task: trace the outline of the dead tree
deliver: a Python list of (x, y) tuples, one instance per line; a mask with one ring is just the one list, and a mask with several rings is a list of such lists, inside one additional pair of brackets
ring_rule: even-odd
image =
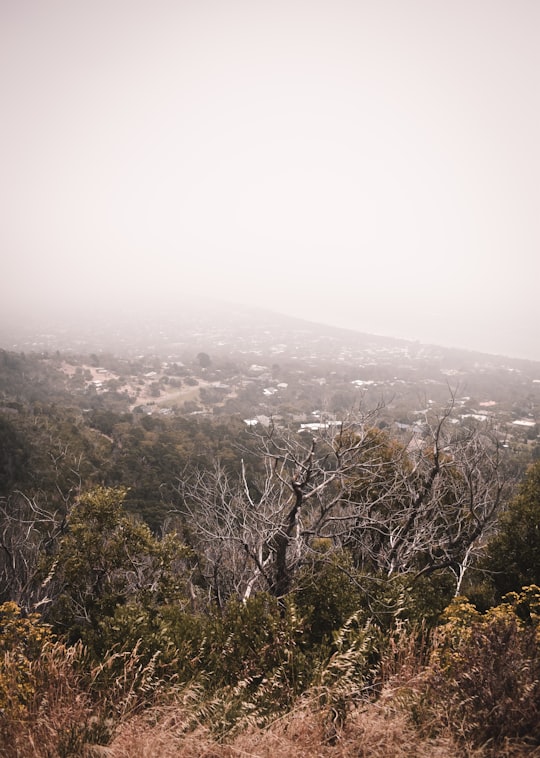
[(418, 576), (449, 568), (455, 573), (458, 591), (465, 571), (495, 523), (504, 499), (511, 490), (511, 481), (505, 469), (502, 443), (493, 431), (484, 425), (466, 428), (452, 422), (452, 401), (441, 415), (428, 418), (423, 432), (410, 440), (395, 472), (393, 481), (383, 484), (380, 499), (373, 499), (365, 488), (355, 488), (350, 493), (345, 513), (333, 518), (342, 527), (333, 534), (340, 535), (345, 544), (355, 546), (357, 560), (363, 567), (388, 576), (398, 573), (413, 572)]
[(501, 461), (501, 446), (494, 435), (481, 429), (463, 429), (452, 423), (453, 401), (439, 417), (427, 421), (424, 431), (404, 444), (397, 444), (375, 427), (378, 410), (339, 424), (328, 424), (311, 437), (279, 431), (273, 426), (257, 439), (263, 462), (262, 475), (249, 474), (243, 464), (241, 476), (232, 476), (217, 460), (212, 470), (200, 471), (180, 484), (184, 516), (195, 535), (203, 575), (220, 607), (230, 595), (246, 600), (254, 590), (265, 590), (280, 598), (291, 591), (299, 568), (309, 560), (317, 540), (324, 539), (335, 550), (349, 550), (361, 570), (382, 576), (411, 573), (418, 576), (444, 568), (454, 571), (458, 586), (467, 566), (495, 520), (508, 484)]
[(51, 561), (57, 542), (66, 529), (66, 514), (41, 504), (39, 496), (30, 497), (21, 492), (15, 492), (6, 499), (0, 499), (0, 602), (15, 601), (25, 612), (41, 609), (49, 603), (49, 584), (50, 578), (47, 568)]

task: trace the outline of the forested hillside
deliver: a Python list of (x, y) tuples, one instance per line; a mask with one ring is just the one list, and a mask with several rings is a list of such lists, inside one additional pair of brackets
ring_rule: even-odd
[(237, 344), (220, 332), (159, 354), (76, 353), (71, 350), (0, 351), (0, 754), (4, 756), (339, 755), (534, 755), (540, 748), (540, 535), (540, 464), (537, 460), (538, 367), (534, 364), (442, 353), (416, 345), (348, 341), (343, 335), (243, 337)]

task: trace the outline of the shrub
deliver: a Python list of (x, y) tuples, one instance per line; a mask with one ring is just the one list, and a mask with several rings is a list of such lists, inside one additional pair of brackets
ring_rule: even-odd
[(517, 494), (499, 519), (497, 532), (487, 546), (487, 556), (482, 565), (490, 571), (494, 586), (500, 597), (506, 593), (518, 590), (525, 585), (540, 583), (540, 530), (538, 525), (540, 518), (540, 460), (530, 466)]
[(431, 712), (439, 723), (458, 732), (460, 738), (478, 747), (488, 744), (496, 751), (505, 741), (520, 739), (535, 745), (540, 745), (540, 657), (538, 651), (540, 636), (540, 588), (532, 585), (521, 592), (507, 595), (504, 603), (481, 615), (465, 598), (458, 598), (450, 604), (444, 615), (445, 624), (438, 631), (427, 679), (427, 698)]
[(5, 718), (23, 718), (35, 692), (36, 684), (32, 670), (32, 662), (40, 658), (44, 645), (51, 639), (50, 627), (41, 622), (41, 617), (36, 613), (23, 618), (20, 607), (11, 601), (0, 605), (0, 708)]
[(223, 614), (216, 613), (209, 624), (206, 650), (203, 654), (206, 669), (211, 672), (216, 685), (236, 685), (238, 681), (248, 679), (254, 682), (264, 679), (277, 668), (286, 665), (290, 667), (290, 676), (288, 686), (295, 692), (304, 685), (297, 681), (297, 675), (302, 675), (295, 668), (294, 662), (302, 632), (302, 623), (297, 619), (294, 606), (290, 603), (283, 605), (275, 598), (265, 593), (260, 593), (250, 598), (245, 604), (233, 599), (227, 605)]
[(155, 606), (134, 602), (119, 606), (112, 617), (103, 619), (100, 623), (100, 635), (104, 649), (125, 653), (137, 648), (140, 658), (147, 664), (153, 657), (161, 677), (165, 680), (173, 679), (182, 682), (190, 681), (200, 673), (202, 654), (207, 646), (207, 629), (209, 622), (207, 617), (186, 611), (180, 604)]
[(317, 545), (319, 556), (303, 570), (298, 579), (298, 586), (294, 594), (294, 602), (304, 620), (303, 646), (318, 646), (331, 643), (333, 633), (342, 627), (349, 617), (362, 606), (367, 607), (365, 594), (358, 585), (350, 581), (351, 575), (359, 574), (354, 567), (349, 554), (345, 551), (335, 554), (325, 554), (323, 545)]

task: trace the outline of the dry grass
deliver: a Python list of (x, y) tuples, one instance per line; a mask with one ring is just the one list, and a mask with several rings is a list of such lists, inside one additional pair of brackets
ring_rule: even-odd
[(439, 733), (435, 736), (422, 735), (412, 723), (409, 714), (394, 702), (394, 693), (384, 691), (379, 702), (360, 705), (351, 710), (344, 727), (334, 729), (328, 719), (328, 714), (317, 710), (315, 701), (308, 699), (297, 709), (264, 728), (249, 727), (229, 740), (219, 741), (212, 736), (209, 729), (201, 725), (191, 730), (184, 710), (173, 707), (153, 709), (122, 724), (109, 746), (91, 749), (87, 754), (89, 758), (208, 758), (359, 758), (489, 758), (531, 758), (540, 756), (540, 748), (508, 741), (493, 751), (489, 747), (477, 748), (456, 740), (452, 734)]
[[(363, 662), (370, 638), (360, 636), (358, 645), (346, 646), (330, 658), (318, 682), (285, 714), (273, 717), (262, 705), (275, 691), (271, 681), (262, 686), (259, 699), (240, 685), (208, 694), (202, 685), (175, 689), (159, 679), (153, 660), (145, 662), (136, 649), (128, 653), (109, 653), (99, 666), (89, 665), (83, 645), (68, 648), (58, 643), (45, 643), (38, 659), (21, 668), (13, 656), (5, 656), (0, 673), (6, 682), (19, 683), (20, 701), (8, 700), (0, 719), (0, 758), (239, 758), (435, 758), (540, 758), (540, 745), (527, 744), (527, 736), (534, 739), (538, 681), (531, 666), (536, 658), (535, 639), (502, 620), (459, 641), (460, 656), (454, 651), (449, 663), (443, 654), (428, 660), (438, 645), (421, 630), (413, 634), (398, 626), (391, 634), (376, 678), (365, 688), (357, 664)], [(514, 695), (504, 708), (516, 723), (516, 702), (527, 720), (522, 731), (508, 729), (491, 737), (490, 712), (494, 703), (506, 703), (500, 693), (500, 685), (508, 680)], [(440, 678), (438, 666), (443, 664), (451, 675)], [(522, 690), (521, 700), (514, 689)]]
[[(24, 687), (19, 689), (17, 697), (5, 701), (5, 707), (0, 714), (0, 757), (6, 758), (81, 758), (91, 752), (88, 746), (96, 743), (107, 744), (118, 726), (131, 719), (139, 711), (152, 706), (156, 701), (162, 684), (155, 675), (154, 661), (143, 663), (136, 649), (126, 654), (110, 653), (99, 666), (90, 666), (85, 647), (81, 644), (69, 647), (57, 642), (46, 642), (36, 661), (26, 661)], [(0, 662), (0, 675), (4, 684), (20, 682), (21, 660), (14, 656), (5, 655)]]
[[(337, 657), (332, 664), (342, 673), (341, 679), (312, 688), (291, 711), (260, 726), (255, 719), (244, 718), (218, 739), (211, 729), (212, 722), (202, 703), (183, 701), (167, 707), (155, 708), (122, 722), (109, 745), (88, 754), (95, 758), (265, 758), (404, 758), (524, 758), (540, 757), (540, 746), (528, 745), (526, 740), (500, 740), (495, 744), (479, 744), (478, 739), (469, 739), (446, 716), (447, 699), (425, 702), (433, 673), (427, 664), (432, 644), (422, 629), (413, 635), (398, 627), (391, 638), (381, 666), (377, 701), (362, 701), (360, 691), (354, 682), (349, 651)], [(196, 712), (202, 714), (200, 723), (193, 720)]]
[(328, 714), (316, 710), (316, 703), (307, 699), (303, 706), (261, 730), (251, 726), (226, 742), (215, 741), (208, 729), (201, 726), (188, 732), (186, 718), (175, 708), (159, 709), (133, 719), (122, 725), (109, 746), (91, 751), (90, 756), (106, 758), (170, 758), (181, 756), (185, 758), (291, 758), (350, 758), (409, 758), (412, 754), (418, 758), (448, 758), (463, 755), (450, 738), (420, 738), (405, 714), (377, 704), (367, 704), (353, 709), (343, 728), (334, 728), (328, 719)]
[[(111, 718), (100, 704), (92, 704), (76, 686), (60, 675), (32, 719), (14, 729), (9, 744), (0, 737), (0, 755), (4, 758), (177, 758), (347, 758), (469, 758), (520, 758), (540, 756), (540, 748), (528, 747), (522, 743), (500, 745), (495, 753), (488, 747), (475, 749), (435, 723), (432, 735), (424, 722), (421, 732), (413, 723), (409, 706), (423, 684), (421, 677), (405, 686), (384, 688), (376, 702), (358, 703), (349, 710), (344, 724), (336, 721), (331, 708), (319, 708), (319, 696), (307, 696), (294, 710), (262, 727), (251, 724), (221, 739), (217, 738), (205, 723), (195, 721), (194, 715), (199, 709), (200, 703), (186, 704), (185, 695), (174, 704), (152, 706), (141, 712), (125, 710), (121, 718)], [(101, 745), (96, 744), (96, 730), (102, 732)]]

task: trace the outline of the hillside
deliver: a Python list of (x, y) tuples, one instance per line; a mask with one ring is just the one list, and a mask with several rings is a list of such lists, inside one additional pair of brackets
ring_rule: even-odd
[[(6, 351), (31, 356), (40, 362), (40, 372), (49, 370), (50, 392), (66, 392), (66, 401), (79, 407), (160, 415), (199, 413), (207, 416), (280, 417), (287, 423), (316, 421), (319, 414), (345, 414), (356, 408), (384, 404), (387, 418), (406, 426), (420, 421), (428, 406), (444, 406), (453, 394), (461, 417), (494, 423), (509, 443), (536, 445), (540, 387), (540, 363), (385, 338), (293, 319), (266, 311), (213, 305), (206, 309), (186, 306), (173, 312), (140, 314), (132, 321), (129, 314), (115, 323), (103, 316), (85, 324), (41, 325), (43, 329), (4, 335), (2, 346)], [(35, 397), (43, 381), (17, 380), (19, 395), (27, 381), (28, 397)], [(11, 399), (5, 374), (3, 380), (4, 397)]]
[(0, 753), (8, 758), (52, 756), (283, 755), (357, 755), (524, 756), (538, 751), (540, 700), (538, 535), (540, 364), (361, 334), (256, 311), (217, 311), (147, 319), (133, 331), (106, 323), (12, 334), (0, 350)]

